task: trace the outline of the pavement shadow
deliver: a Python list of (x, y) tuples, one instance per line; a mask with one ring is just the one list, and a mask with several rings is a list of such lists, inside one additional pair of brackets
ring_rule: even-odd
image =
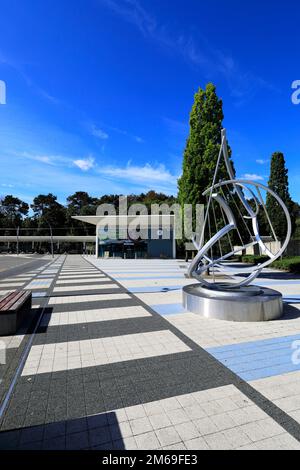
[[(285, 320), (293, 320), (299, 318), (300, 318), (300, 309), (297, 308), (290, 304), (292, 303), (296, 303), (300, 304), (300, 296), (299, 299), (291, 299), (290, 298), (291, 302), (286, 298), (284, 299), (283, 308), (283, 316), (279, 319), (280, 321)], [(294, 301), (297, 300), (297, 302)]]
[(5, 431), (0, 432), (0, 450), (111, 450), (116, 449), (121, 450), (125, 450), (125, 446), (117, 417), (114, 411), (91, 416), (63, 421), (52, 422), (48, 424), (22, 428), (17, 430)]
[(50, 318), (51, 320), (51, 315), (53, 312), (53, 307), (46, 307), (44, 310), (43, 316), (41, 320), (41, 322), (36, 332), (37, 334), (46, 332), (49, 326)]
[(264, 272), (260, 274), (257, 279), (265, 279), (284, 280), (300, 280), (300, 274), (284, 272), (272, 272), (266, 273), (268, 272)]
[[(263, 272), (258, 275), (256, 279), (256, 282), (260, 280), (260, 279), (273, 280), (280, 280), (284, 281), (293, 280), (300, 280), (300, 274), (291, 273), (283, 272)], [(243, 278), (249, 277), (249, 273), (240, 273), (239, 272), (238, 277)]]

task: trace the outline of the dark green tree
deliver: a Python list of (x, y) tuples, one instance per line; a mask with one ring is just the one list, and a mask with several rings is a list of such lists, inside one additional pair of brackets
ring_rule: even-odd
[[(295, 229), (295, 205), (290, 196), (288, 178), (288, 172), (283, 152), (275, 152), (272, 156), (271, 160), (270, 179), (269, 177), (268, 187), (274, 191), (282, 200), (288, 208), (292, 222), (292, 233)], [(267, 194), (266, 203), (266, 207), (276, 235), (279, 239), (283, 240), (285, 238), (287, 229), (285, 215), (274, 198), (269, 194)]]
[(0, 211), (2, 215), (2, 224), (3, 224), (10, 228), (15, 227), (19, 225), (24, 217), (28, 214), (29, 209), (29, 205), (27, 203), (12, 195), (7, 195), (1, 200), (0, 207)]
[(74, 213), (73, 215), (80, 215), (83, 208), (87, 206), (94, 205), (92, 204), (96, 201), (86, 192), (82, 191), (78, 191), (74, 193), (74, 194), (67, 197), (67, 204), (68, 208), (72, 209)]
[[(169, 196), (163, 193), (158, 193), (153, 190), (151, 190), (146, 193), (135, 194), (131, 194), (127, 195), (127, 203), (128, 207), (134, 204), (138, 203), (142, 203), (146, 205), (149, 211), (151, 204), (160, 203), (173, 203), (177, 200), (173, 196)], [(114, 205), (117, 213), (119, 209), (119, 198), (123, 195), (102, 195), (97, 201), (98, 205), (105, 203), (110, 203)]]
[(162, 193), (158, 193), (154, 190), (150, 190), (145, 194), (141, 193), (143, 194), (134, 197), (140, 200), (136, 201), (132, 197), (132, 203), (139, 202), (140, 202), (146, 205), (147, 208), (150, 212), (151, 208), (151, 205), (154, 204), (163, 204), (163, 203), (172, 205), (172, 204), (176, 202), (176, 198), (172, 196), (167, 196), (166, 194)]
[(87, 215), (95, 215), (98, 202), (96, 198), (91, 197), (87, 192), (79, 191), (67, 197), (66, 222), (68, 228), (71, 235), (78, 234), (83, 234), (87, 235), (93, 232), (93, 227), (91, 227), (87, 224), (79, 221), (72, 218), (72, 216)]
[(300, 207), (298, 203), (294, 202), (293, 211), (294, 216), (295, 220), (295, 230), (293, 236), (294, 239), (299, 240), (300, 238)]
[[(182, 174), (178, 181), (178, 200), (181, 205), (188, 204), (192, 204), (193, 208), (193, 224), (195, 230), (196, 224), (196, 213), (195, 209), (197, 204), (206, 204), (207, 200), (203, 193), (212, 184), (221, 144), (221, 136), (223, 117), (223, 104), (221, 99), (216, 95), (216, 88), (212, 83), (208, 83), (205, 89), (199, 89), (194, 96), (194, 102), (191, 110), (189, 123), (190, 129), (184, 152)], [(229, 176), (222, 155), (216, 178), (216, 183), (223, 179), (228, 180)], [(219, 230), (224, 224), (224, 219), (222, 214), (220, 208), (216, 205), (214, 215), (215, 222), (213, 231)], [(211, 237), (210, 231), (206, 225), (206, 239)], [(231, 150), (228, 146), (229, 159), (231, 155)], [(232, 235), (237, 237), (237, 232)], [(232, 164), (234, 174), (236, 173)]]
[(33, 210), (35, 219), (37, 219), (38, 223), (38, 228), (46, 228), (50, 225), (54, 228), (64, 228), (66, 221), (66, 212), (64, 206), (57, 202), (57, 197), (51, 193), (47, 195), (41, 194), (34, 198), (31, 208)]
[[(178, 197), (180, 204), (201, 204), (205, 203), (205, 199), (202, 195), (203, 191), (211, 185), (221, 144), (221, 134), (223, 117), (223, 107), (222, 100), (217, 97), (216, 88), (212, 83), (208, 83), (205, 90), (200, 88), (194, 97), (194, 103), (190, 115), (190, 132), (186, 144), (183, 160), (183, 170), (182, 175), (178, 181)], [(224, 178), (228, 179), (228, 175), (222, 158), (220, 167), (218, 172), (217, 181)], [(229, 155), (232, 154), (229, 147)]]

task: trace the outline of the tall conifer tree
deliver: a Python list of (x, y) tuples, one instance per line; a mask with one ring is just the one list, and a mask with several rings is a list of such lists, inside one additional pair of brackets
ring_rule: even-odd
[[(294, 204), (289, 194), (288, 173), (283, 153), (279, 152), (275, 152), (272, 156), (271, 161), (271, 165), (270, 176), (268, 184), (269, 188), (271, 189), (280, 197), (287, 207), (290, 213), (292, 221), (292, 229), (294, 230), (295, 219), (294, 214)], [(275, 199), (270, 195), (268, 193), (266, 201), (266, 207), (268, 212), (275, 232), (278, 238), (282, 240), (285, 238), (287, 229), (285, 216)]]
[[(183, 170), (182, 175), (178, 181), (178, 199), (181, 204), (202, 204), (206, 202), (202, 195), (203, 191), (211, 185), (216, 165), (221, 143), (221, 134), (223, 117), (223, 104), (216, 94), (216, 88), (212, 83), (208, 83), (205, 90), (200, 88), (194, 97), (194, 103), (190, 115), (190, 132), (186, 144), (183, 161)], [(221, 179), (228, 179), (228, 174), (224, 164), (224, 160), (222, 157), (220, 168), (218, 172), (217, 181)], [(229, 147), (229, 155), (232, 154)]]

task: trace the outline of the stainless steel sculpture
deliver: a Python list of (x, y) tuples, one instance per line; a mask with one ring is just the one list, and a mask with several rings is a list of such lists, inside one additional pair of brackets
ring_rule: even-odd
[[(283, 254), (289, 242), (291, 234), (291, 222), (288, 210), (283, 202), (276, 193), (262, 184), (249, 180), (235, 179), (228, 153), (225, 128), (222, 132), (220, 150), (211, 187), (202, 194), (208, 198), (205, 212), (204, 223), (199, 243), (193, 240), (198, 253), (191, 263), (188, 270), (188, 277), (198, 279), (199, 284), (187, 286), (183, 289), (183, 304), (189, 310), (205, 316), (238, 321), (254, 321), (274, 319), (282, 315), (282, 297), (280, 293), (272, 290), (249, 285), (260, 274), (262, 270)], [(286, 222), (286, 236), (283, 242), (278, 240), (263, 197), (263, 192), (274, 198), (278, 207), (285, 214)], [(259, 249), (260, 253), (267, 258), (259, 265), (244, 267), (230, 263), (230, 259), (236, 254), (256, 245)], [(260, 233), (260, 221), (263, 215), (274, 242), (268, 248)], [(218, 170), (222, 162), (222, 155), (229, 178), (225, 181), (217, 181)], [(234, 235), (240, 240), (238, 247), (234, 247)], [(222, 221), (221, 228), (216, 213)], [(243, 237), (240, 232), (245, 232)]]

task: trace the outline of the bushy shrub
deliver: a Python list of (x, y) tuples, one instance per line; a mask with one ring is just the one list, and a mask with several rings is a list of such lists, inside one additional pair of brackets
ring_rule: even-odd
[[(293, 257), (284, 257), (273, 262), (270, 266), (272, 268), (286, 271), (294, 273), (300, 273), (300, 256), (295, 256)], [(249, 263), (257, 265), (257, 264), (261, 264), (268, 260), (269, 258), (265, 256), (261, 255), (245, 255), (240, 258), (243, 263)]]
[(269, 258), (265, 256), (261, 255), (245, 255), (241, 257), (241, 261), (244, 263), (249, 263), (257, 265), (257, 264), (261, 264), (268, 260)]
[(300, 273), (300, 256), (296, 256), (294, 257), (284, 257), (281, 259), (279, 259), (272, 263), (271, 267), (282, 270), (288, 271), (294, 273)]

